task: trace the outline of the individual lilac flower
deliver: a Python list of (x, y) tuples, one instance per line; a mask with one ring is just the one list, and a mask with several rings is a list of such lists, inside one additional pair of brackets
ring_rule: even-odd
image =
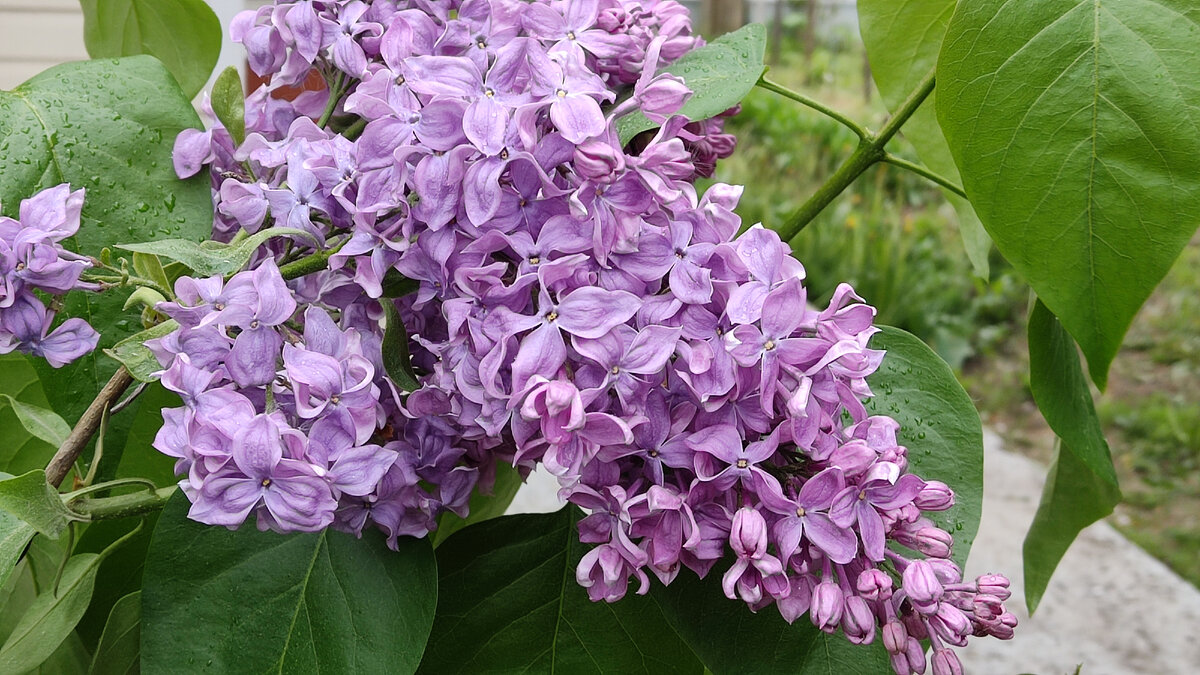
[(55, 368), (59, 368), (94, 350), (98, 343), (100, 336), (87, 322), (79, 318), (69, 318), (51, 332), (51, 328), (55, 315), (47, 310), (44, 304), (31, 294), (25, 293), (16, 297), (11, 305), (0, 312), (0, 354), (15, 350), (44, 358)]
[(189, 517), (210, 524), (237, 528), (255, 508), (262, 506), (270, 518), (269, 523), (295, 531), (317, 531), (332, 523), (336, 502), (326, 482), (304, 461), (283, 457), (284, 431), (291, 437), (296, 433), (289, 429), (282, 431), (268, 416), (260, 415), (250, 422), (234, 440), (232, 450), (233, 465), (210, 476), (201, 488), (199, 498), (189, 511)]
[[(880, 513), (892, 511), (912, 502), (922, 488), (923, 481), (912, 473), (897, 477), (898, 469), (893, 465), (882, 463), (866, 477), (862, 484), (847, 486), (835, 499), (830, 515), (835, 523), (844, 528), (856, 524), (865, 552), (871, 560), (878, 562), (884, 560), (884, 551), (886, 542), (884, 521)], [(887, 475), (888, 471), (882, 467), (891, 468), (891, 475)]]
[(730, 537), (730, 544), (737, 556), (735, 563), (723, 576), (722, 585), (726, 596), (731, 599), (740, 598), (752, 605), (761, 601), (765, 593), (775, 597), (787, 595), (789, 589), (782, 565), (779, 560), (767, 552), (767, 525), (758, 509), (744, 507), (735, 512)]
[(853, 533), (845, 526), (837, 523), (829, 516), (829, 511), (844, 483), (841, 470), (837, 467), (829, 467), (805, 481), (794, 501), (790, 500), (772, 503), (774, 510), (785, 504), (788, 508), (775, 523), (773, 530), (783, 560), (789, 560), (799, 549), (801, 541), (806, 539), (833, 562), (840, 564), (850, 563), (857, 551), (857, 544)]

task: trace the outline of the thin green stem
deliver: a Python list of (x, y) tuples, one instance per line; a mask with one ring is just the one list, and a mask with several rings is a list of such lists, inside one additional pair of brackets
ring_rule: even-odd
[(160, 489), (100, 498), (90, 498), (86, 497), (75, 500), (71, 503), (71, 509), (75, 512), (88, 517), (93, 521), (125, 518), (161, 510), (167, 501), (178, 488), (175, 484)]
[(345, 74), (339, 71), (333, 83), (329, 88), (329, 98), (326, 106), (321, 116), (317, 122), (317, 126), (321, 128), (325, 128), (333, 114), (344, 91), (343, 87), (345, 79)]
[(865, 133), (854, 152), (825, 183), (781, 225), (776, 230), (784, 241), (790, 241), (854, 181), (873, 164), (885, 160), (888, 156), (885, 147), (934, 89), (935, 83), (934, 74), (932, 70), (910, 94), (884, 126), (877, 134)]
[(328, 259), (340, 249), (344, 242), (335, 247), (309, 255), (293, 262), (284, 265), (279, 268), (281, 276), (286, 280), (298, 278), (324, 269), (328, 263)]
[(367, 122), (364, 118), (360, 118), (348, 127), (341, 134), (350, 140), (356, 140), (361, 135), (367, 124)]
[(762, 76), (756, 84), (756, 86), (781, 95), (808, 107), (829, 117), (850, 129), (861, 139), (869, 135), (867, 129), (840, 112), (818, 101), (798, 92), (789, 89)]
[(875, 137), (876, 141), (881, 149), (889, 142), (934, 90), (935, 86), (935, 70), (931, 69), (919, 84), (908, 96), (891, 118), (887, 122)]
[(884, 157), (882, 161), (891, 165), (905, 169), (924, 177), (963, 198), (968, 198), (962, 187), (955, 184), (947, 178), (938, 174), (923, 166), (888, 153)]

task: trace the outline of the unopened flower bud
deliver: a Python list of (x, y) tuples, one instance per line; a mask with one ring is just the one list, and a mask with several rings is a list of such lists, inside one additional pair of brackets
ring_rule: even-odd
[(853, 595), (846, 599), (841, 625), (848, 640), (855, 644), (869, 644), (874, 641), (876, 624), (875, 618), (866, 600), (861, 597)]
[(813, 593), (810, 611), (810, 618), (816, 627), (826, 632), (831, 633), (835, 631), (840, 623), (844, 609), (844, 595), (841, 588), (835, 583), (830, 580), (824, 580), (816, 586)]
[(936, 614), (928, 619), (929, 626), (938, 636), (947, 642), (959, 646), (965, 646), (967, 637), (971, 634), (972, 627), (969, 619), (961, 610), (949, 603), (941, 603), (938, 607)]
[(908, 634), (903, 623), (897, 619), (893, 618), (884, 625), (882, 631), (884, 645), (888, 652), (892, 654), (902, 654), (907, 646)]
[(680, 109), (693, 93), (680, 77), (668, 74), (659, 74), (637, 93), (640, 106), (644, 112), (663, 116), (672, 114)]
[(946, 484), (939, 481), (927, 481), (915, 499), (916, 506), (924, 511), (943, 511), (954, 505), (954, 493)]
[(980, 621), (990, 621), (1000, 616), (1004, 611), (1004, 607), (1000, 598), (989, 594), (979, 593), (974, 596), (972, 600), (972, 612)]
[(905, 537), (910, 541), (904, 543), (928, 556), (935, 558), (948, 558), (953, 544), (953, 538), (949, 533), (936, 527), (923, 527)]
[(935, 559), (926, 560), (930, 566), (938, 580), (945, 586), (956, 584), (962, 582), (962, 574), (961, 570), (953, 561), (946, 559)]
[(625, 170), (625, 158), (623, 153), (609, 142), (601, 138), (587, 140), (576, 147), (574, 155), (574, 165), (576, 172), (585, 178), (605, 182), (604, 179), (610, 179)]
[(906, 647), (905, 653), (908, 663), (909, 671), (918, 675), (923, 675), (926, 669), (925, 648), (917, 638), (909, 637)]
[(860, 595), (867, 600), (874, 601), (881, 599), (888, 600), (892, 594), (892, 578), (881, 570), (873, 568), (862, 572), (857, 579), (856, 587)]
[(1008, 578), (1002, 575), (996, 574), (986, 574), (977, 577), (977, 585), (980, 593), (986, 594), (997, 597), (1002, 601), (1008, 600), (1011, 595), (1009, 588), (1010, 582)]
[(730, 536), (730, 545), (739, 557), (760, 558), (765, 554), (767, 545), (767, 525), (762, 515), (758, 510), (744, 506), (736, 512), (733, 518)]
[(935, 650), (932, 661), (932, 671), (933, 675), (963, 675), (963, 670), (962, 665), (954, 651), (948, 648), (942, 648)]
[(943, 587), (937, 578), (928, 562), (920, 559), (911, 563), (904, 571), (902, 577), (903, 586), (914, 606), (923, 613), (931, 613), (943, 596)]

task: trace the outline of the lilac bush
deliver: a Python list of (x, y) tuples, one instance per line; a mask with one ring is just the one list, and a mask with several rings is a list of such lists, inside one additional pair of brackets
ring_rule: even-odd
[[(288, 226), (305, 234), (275, 238), (233, 277), (179, 278), (171, 301), (157, 307), (180, 327), (149, 344), (162, 365), (161, 382), (182, 397), (185, 407), (167, 410), (154, 446), (174, 459), (195, 521), (235, 528), (249, 518), (277, 532), (380, 528), (394, 547), (399, 536), (427, 536), (446, 512), (466, 517), (472, 490), (487, 490), (500, 462), (526, 473), (540, 464), (557, 477), (563, 498), (584, 510), (578, 537), (591, 546), (575, 576), (593, 600), (611, 602), (687, 573), (721, 575), (725, 594), (757, 611), (773, 604), (789, 623), (806, 614), (818, 628), (863, 645), (881, 635), (897, 673), (924, 673), (928, 639), (935, 674), (961, 672), (953, 650), (973, 634), (1011, 638), (1016, 619), (1004, 608), (1009, 581), (995, 574), (967, 582), (950, 558), (952, 538), (924, 515), (953, 505), (950, 487), (912, 475), (893, 418), (867, 414), (868, 379), (886, 355), (868, 347), (875, 311), (844, 284), (825, 308), (808, 304), (804, 269), (777, 234), (758, 226), (744, 228), (733, 211), (743, 188), (716, 183), (701, 194), (694, 184), (735, 147), (720, 117), (697, 123), (675, 114), (691, 94), (681, 79), (657, 71), (699, 45), (684, 8), (672, 0), (468, 1), (456, 6), (421, 2), (282, 2), (238, 15), (232, 32), (267, 83), (248, 97), (242, 143), (215, 118), (209, 131), (184, 131), (173, 156), (181, 178), (207, 170), (216, 207), (214, 238), (235, 243), (264, 228)], [(384, 363), (389, 309), (400, 316), (418, 385), (408, 392)], [(617, 136), (616, 120), (639, 111), (660, 126), (626, 149)], [(275, 91), (304, 82), (315, 69), (329, 86), (285, 101)], [(328, 253), (326, 268), (291, 279), (289, 263)], [(400, 296), (388, 290), (406, 278), (417, 290)]]

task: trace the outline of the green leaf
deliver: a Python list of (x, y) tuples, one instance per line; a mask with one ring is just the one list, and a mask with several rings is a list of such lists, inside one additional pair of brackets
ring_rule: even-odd
[[(19, 474), (45, 466), (58, 447), (35, 437), (27, 431), (10, 406), (0, 406), (0, 471)], [(43, 408), (50, 407), (36, 372), (25, 355), (16, 352), (0, 356), (0, 389), (20, 401)]]
[[(143, 520), (137, 517), (114, 520), (103, 520), (90, 523), (79, 538), (75, 548), (75, 553), (104, 551), (119, 539), (133, 533), (122, 545), (109, 553), (99, 567), (96, 579), (96, 586), (87, 611), (75, 629), (87, 647), (94, 650), (100, 639), (112, 607), (123, 597), (141, 588), (147, 552), (159, 514), (151, 513)], [(142, 524), (142, 529), (134, 534), (133, 529)]]
[(160, 260), (155, 255), (140, 253), (134, 253), (132, 257), (132, 264), (135, 271), (139, 276), (157, 283), (165, 293), (173, 290), (173, 283), (168, 277)]
[(119, 59), (68, 63), (50, 68), (9, 92), (0, 92), (0, 167), (0, 198), (6, 215), (15, 215), (21, 201), (41, 189), (64, 183), (87, 190), (77, 242), (79, 252), (93, 256), (117, 239), (133, 236), (148, 240), (173, 235), (204, 239), (211, 230), (212, 208), (207, 175), (180, 182), (175, 175), (170, 155), (179, 131), (200, 126), (199, 118), (161, 63), (150, 56), (137, 56)]
[(1039, 508), (1024, 543), (1024, 571), (1026, 602), (1031, 613), (1036, 609), (1055, 569), (1079, 531), (1111, 513), (1121, 496), (1110, 452), (1094, 408), (1089, 387), (1081, 367), (1075, 343), (1056, 317), (1039, 301), (1035, 305), (1029, 321), (1030, 387), (1036, 402), (1051, 428), (1061, 440), (1045, 486)]
[[(171, 157), (175, 137), (182, 129), (199, 126), (199, 118), (168, 72), (153, 57), (137, 56), (114, 60), (68, 63), (49, 69), (9, 92), (0, 92), (0, 201), (7, 215), (15, 215), (21, 201), (41, 189), (69, 181), (73, 188), (87, 188), (80, 231), (74, 239), (80, 253), (96, 256), (117, 238), (146, 240), (167, 236), (203, 239), (211, 233), (212, 207), (207, 175), (180, 182), (174, 174)], [(57, 370), (40, 360), (35, 364), (49, 398), (49, 407), (69, 421), (77, 419), (117, 367), (97, 351)], [(125, 293), (112, 291), (102, 294), (75, 292), (69, 295), (61, 315), (82, 317), (101, 333), (100, 349), (107, 348), (141, 328), (135, 315), (122, 311)], [(108, 441), (120, 445), (126, 424), (118, 415), (109, 429)]]
[(57, 448), (61, 446), (71, 431), (71, 427), (62, 418), (52, 411), (42, 407), (25, 403), (6, 393), (0, 393), (0, 399), (8, 404), (25, 430), (35, 437)]
[[(0, 511), (0, 587), (4, 586), (8, 581), (30, 541), (37, 532), (32, 526), (6, 511)], [(6, 478), (10, 475), (0, 473), (0, 478)]]
[(874, 675), (891, 672), (887, 653), (878, 637), (872, 645), (861, 646), (850, 643), (841, 634), (829, 635), (815, 628), (805, 615), (790, 626), (773, 606), (752, 614), (744, 602), (731, 600), (724, 595), (721, 583), (725, 563), (720, 563), (702, 580), (685, 568), (668, 587), (653, 587), (647, 596), (660, 607), (669, 627), (691, 647), (707, 669), (716, 675), (734, 674), (845, 675)]
[(71, 521), (80, 519), (66, 508), (60, 495), (55, 488), (48, 483), (44, 470), (38, 469), (20, 476), (0, 481), (0, 508), (19, 518), (33, 527), (40, 533), (52, 539), (57, 539)]
[(385, 298), (381, 303), (385, 314), (385, 330), (381, 346), (385, 369), (395, 385), (403, 392), (412, 392), (420, 386), (412, 366), (408, 346), (408, 338), (406, 330), (393, 301)]
[(195, 97), (204, 86), (217, 62), (221, 46), (222, 31), (219, 19), (203, 0), (79, 0), (84, 14), (84, 39), (89, 54), (94, 58), (127, 56), (147, 54), (158, 58), (172, 74), (189, 98)]
[(1092, 0), (1044, 0), (1039, 3), (980, 0), (962, 3), (951, 20), (938, 63), (938, 116), (975, 209), (1001, 252), (1025, 278), (1083, 349), (1093, 381), (1103, 389), (1110, 364), (1134, 316), (1196, 230), (1200, 217), (1200, 53), (1200, 6), (1190, 0), (1134, 0), (1102, 3)]
[(258, 247), (271, 238), (282, 236), (301, 237), (315, 242), (311, 234), (295, 228), (273, 227), (258, 232), (235, 244), (227, 244), (216, 241), (195, 242), (186, 240), (174, 239), (148, 241), (143, 243), (118, 244), (117, 248), (148, 254), (152, 254), (180, 262), (188, 266), (199, 276), (228, 275), (237, 272), (247, 263)]
[(875, 396), (866, 403), (870, 413), (889, 415), (902, 425), (897, 438), (908, 450), (910, 471), (927, 480), (940, 480), (951, 487), (955, 494), (955, 505), (947, 511), (929, 513), (928, 517), (954, 537), (953, 561), (963, 566), (977, 533), (982, 511), (983, 481), (983, 438), (980, 418), (969, 396), (958, 382), (949, 366), (919, 338), (894, 327), (881, 326), (881, 332), (872, 337), (870, 347), (888, 352), (878, 370), (867, 380)]
[(213, 86), (211, 97), (212, 107), (218, 119), (227, 129), (237, 145), (241, 145), (245, 137), (245, 99), (243, 87), (239, 72), (235, 67), (229, 66), (218, 77)]
[[(944, 35), (957, 2), (953, 0), (909, 0), (903, 3), (892, 0), (860, 0), (857, 4), (860, 31), (867, 50), (872, 76), (888, 109), (894, 112), (935, 66)], [(956, 183), (962, 180), (937, 120), (935, 110), (937, 93), (936, 88), (903, 126), (902, 133), (912, 144), (926, 167)], [(959, 215), (959, 227), (968, 257), (977, 275), (986, 280), (989, 275), (989, 254), (991, 241), (969, 201), (951, 192), (942, 190)]]
[(449, 511), (445, 512), (439, 519), (437, 530), (432, 535), (433, 544), (436, 548), (452, 534), (469, 525), (502, 516), (512, 502), (524, 481), (516, 469), (505, 462), (497, 462), (495, 466), (495, 481), (489, 493), (485, 494), (476, 487), (470, 496), (468, 517), (464, 519)]
[(170, 319), (120, 341), (110, 348), (105, 350), (105, 353), (125, 366), (131, 375), (136, 379), (142, 382), (152, 382), (158, 380), (153, 374), (161, 370), (161, 366), (151, 351), (143, 344), (148, 340), (163, 337), (179, 328), (179, 324), (174, 319)]
[(378, 531), (367, 532), (361, 541), (340, 532), (286, 535), (258, 531), (249, 523), (236, 532), (187, 520), (188, 499), (177, 493), (162, 512), (149, 549), (143, 582), (142, 667), (146, 673), (212, 672), (217, 673), (279, 672), (396, 673), (415, 671), (432, 623), (437, 589), (435, 560), (428, 539), (400, 538), (398, 552), (390, 551)]
[[(676, 114), (682, 114), (692, 121), (699, 121), (711, 118), (737, 105), (753, 88), (765, 70), (763, 63), (766, 41), (766, 30), (761, 24), (750, 24), (722, 36), (702, 47), (688, 53), (661, 71), (681, 77), (693, 92), (692, 96)], [(658, 126), (638, 110), (617, 119), (616, 125), (618, 136), (623, 146), (639, 133), (653, 129)]]
[[(181, 407), (182, 402), (178, 395), (156, 382), (149, 384), (136, 403), (137, 408), (126, 413), (132, 416), (130, 428), (123, 448), (106, 450), (106, 460), (101, 468), (103, 478), (141, 477), (149, 480), (161, 487), (173, 484), (177, 481), (174, 470), (175, 460), (154, 448), (152, 444), (163, 424), (162, 409)], [(104, 470), (111, 466), (113, 470)]]
[(135, 675), (140, 672), (140, 638), (141, 592), (137, 591), (123, 597), (113, 606), (98, 646), (91, 662), (90, 675)]
[(139, 287), (132, 292), (125, 302), (122, 309), (127, 310), (133, 307), (141, 306), (153, 309), (159, 303), (167, 300), (160, 292), (148, 287)]
[(91, 660), (91, 656), (83, 644), (77, 633), (72, 633), (61, 643), (58, 649), (37, 668), (24, 675), (87, 675)]
[(0, 650), (0, 673), (21, 673), (37, 667), (50, 657), (69, 636), (86, 609), (92, 593), (97, 569), (101, 555), (88, 553), (72, 556), (68, 561), (56, 594), (52, 586), (39, 594), (23, 615)]
[(556, 513), (502, 517), (463, 528), (438, 548), (439, 596), (435, 626), (421, 666), (422, 672), (523, 672), (702, 673), (702, 667), (688, 647), (669, 628), (651, 597), (629, 594), (617, 604), (591, 603), (585, 590), (575, 582), (575, 568), (588, 546), (579, 542), (575, 523), (580, 511), (570, 506)]

